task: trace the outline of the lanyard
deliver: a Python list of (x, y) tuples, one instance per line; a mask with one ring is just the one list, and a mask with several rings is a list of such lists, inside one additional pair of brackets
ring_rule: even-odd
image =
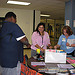
[(43, 44), (43, 35), (42, 37), (42, 46)]

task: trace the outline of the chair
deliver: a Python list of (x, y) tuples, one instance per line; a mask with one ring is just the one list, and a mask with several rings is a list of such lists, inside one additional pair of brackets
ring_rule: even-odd
[(26, 65), (27, 65), (28, 56), (25, 54), (24, 57), (23, 64)]
[(44, 75), (42, 74), (41, 74), (37, 72), (36, 71), (31, 69), (25, 65), (23, 64), (21, 64), (21, 74), (19, 75)]

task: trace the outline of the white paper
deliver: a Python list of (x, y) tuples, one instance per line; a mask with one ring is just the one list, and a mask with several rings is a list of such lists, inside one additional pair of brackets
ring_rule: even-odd
[(58, 64), (56, 65), (60, 68), (74, 68), (70, 65), (72, 64)]
[(75, 27), (75, 20), (73, 20), (73, 27)]
[(69, 73), (58, 73), (55, 75), (69, 75)]
[[(45, 63), (66, 63), (66, 53), (62, 53), (50, 52), (49, 50), (45, 50)], [(63, 60), (62, 61), (62, 59), (63, 59)]]
[(66, 20), (66, 25), (69, 26), (70, 24), (70, 20)]
[[(68, 39), (67, 41), (71, 46), (71, 44), (75, 44), (75, 39)], [(67, 46), (67, 49), (72, 48), (72, 47)]]

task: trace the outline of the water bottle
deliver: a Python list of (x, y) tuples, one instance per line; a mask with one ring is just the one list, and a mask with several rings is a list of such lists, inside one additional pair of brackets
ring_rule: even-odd
[(37, 59), (40, 60), (40, 49), (37, 49)]

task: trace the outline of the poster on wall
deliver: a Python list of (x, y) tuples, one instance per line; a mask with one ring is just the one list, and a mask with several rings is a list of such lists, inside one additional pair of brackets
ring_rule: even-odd
[(66, 20), (66, 25), (69, 26), (70, 26), (70, 20)]
[(73, 27), (75, 27), (75, 20), (73, 20)]

